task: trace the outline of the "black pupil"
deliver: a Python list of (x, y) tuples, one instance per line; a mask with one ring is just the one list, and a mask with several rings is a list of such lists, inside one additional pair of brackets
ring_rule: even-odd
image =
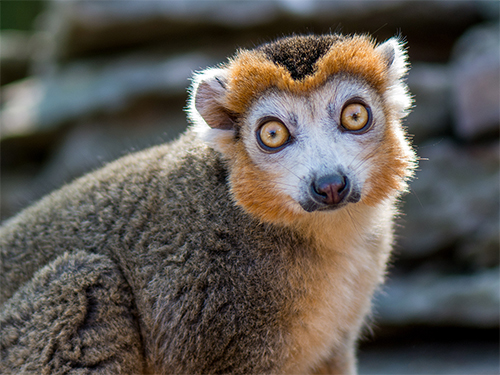
[(269, 135), (271, 138), (275, 138), (277, 134), (277, 131), (275, 130), (271, 130), (269, 131)]

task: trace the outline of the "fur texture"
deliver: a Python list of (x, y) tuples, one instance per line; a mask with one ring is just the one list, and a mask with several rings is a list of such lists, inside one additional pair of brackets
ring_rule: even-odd
[[(85, 374), (249, 374), (305, 373), (355, 374), (355, 348), (359, 332), (369, 311), (372, 294), (383, 279), (392, 243), (392, 225), (397, 198), (404, 191), (413, 166), (414, 155), (399, 124), (410, 103), (403, 80), (407, 65), (404, 51), (395, 39), (378, 46), (365, 36), (290, 37), (249, 51), (241, 51), (227, 64), (195, 75), (189, 112), (194, 127), (172, 144), (155, 147), (123, 158), (60, 189), (5, 223), (0, 230), (1, 261), (1, 374), (37, 373), (46, 374), (80, 373)], [(304, 212), (299, 202), (306, 197), (311, 177), (343, 169), (360, 195), (356, 202), (325, 211)], [(279, 119), (289, 127), (294, 141), (278, 153), (265, 153), (255, 142), (259, 124), (270, 115)], [(337, 120), (345, 102), (354, 97), (370, 106), (374, 123), (364, 135), (343, 132)]]

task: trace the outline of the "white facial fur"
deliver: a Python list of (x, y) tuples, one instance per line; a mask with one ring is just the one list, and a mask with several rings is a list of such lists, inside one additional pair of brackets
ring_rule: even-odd
[[(307, 199), (310, 185), (313, 179), (335, 173), (345, 174), (351, 183), (353, 189), (362, 196), (369, 190), (367, 180), (374, 167), (371, 163), (370, 158), (380, 145), (385, 125), (385, 119), (380, 98), (375, 91), (361, 81), (339, 75), (331, 79), (323, 86), (309, 95), (293, 95), (289, 93), (269, 90), (252, 105), (245, 120), (241, 135), (252, 161), (260, 168), (269, 172), (275, 176), (276, 188), (289, 196), (297, 203)], [(278, 118), (286, 125), (292, 137), (292, 141), (283, 149), (274, 153), (264, 152), (257, 142), (256, 134), (262, 119), (268, 116)], [(360, 134), (347, 131), (340, 125), (341, 112), (346, 102), (357, 98), (367, 104), (372, 114), (372, 124), (369, 130)]]

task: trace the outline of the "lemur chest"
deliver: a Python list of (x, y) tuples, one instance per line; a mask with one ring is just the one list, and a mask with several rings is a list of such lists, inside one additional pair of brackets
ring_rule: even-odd
[(352, 246), (348, 248), (333, 247), (325, 249), (329, 252), (328, 256), (320, 257), (298, 270), (296, 275), (291, 276), (299, 292), (291, 310), (289, 361), (287, 365), (287, 371), (298, 373), (308, 373), (323, 360), (331, 356), (332, 352), (339, 353), (348, 341), (352, 340), (353, 327), (361, 327), (364, 316), (369, 309), (371, 294), (382, 270), (378, 270), (372, 265), (374, 259), (363, 257), (366, 250), (361, 246)]

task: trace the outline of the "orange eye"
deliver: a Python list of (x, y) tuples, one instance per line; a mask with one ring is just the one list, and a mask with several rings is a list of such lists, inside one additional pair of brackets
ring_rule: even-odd
[(343, 110), (341, 116), (341, 125), (346, 129), (350, 131), (358, 131), (364, 128), (368, 124), (370, 119), (370, 115), (367, 108), (363, 105), (359, 103), (351, 103), (346, 106)]
[(258, 133), (260, 143), (266, 148), (273, 149), (277, 149), (283, 146), (287, 143), (290, 138), (290, 134), (286, 126), (280, 122), (275, 120), (272, 120), (265, 123), (260, 129)]

